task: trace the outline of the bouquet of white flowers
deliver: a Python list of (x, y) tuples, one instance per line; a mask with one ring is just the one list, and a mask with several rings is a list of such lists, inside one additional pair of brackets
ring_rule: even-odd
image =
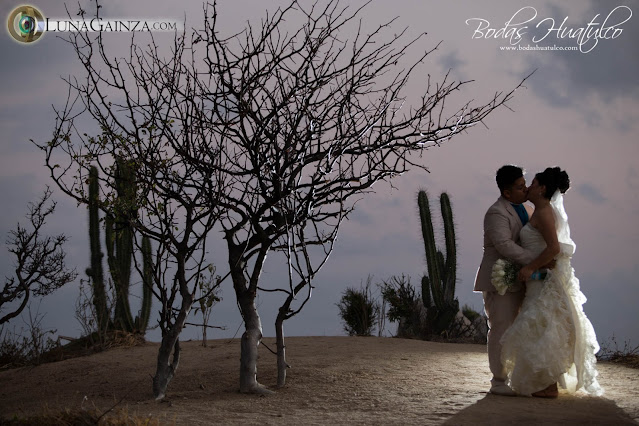
[(493, 266), (492, 271), (492, 277), (491, 281), (494, 286), (500, 295), (504, 295), (508, 291), (516, 291), (521, 289), (521, 283), (516, 279), (520, 268), (519, 266), (505, 259), (498, 259)]

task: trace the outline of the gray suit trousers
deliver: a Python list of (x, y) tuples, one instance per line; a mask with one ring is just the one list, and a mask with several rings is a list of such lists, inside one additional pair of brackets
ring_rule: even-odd
[(507, 329), (511, 326), (519, 312), (526, 292), (522, 290), (517, 292), (507, 292), (503, 295), (499, 295), (496, 291), (484, 291), (483, 294), (485, 312), (488, 318), (489, 329), (487, 343), (489, 366), (493, 376), (491, 381), (493, 385), (505, 382), (506, 376), (501, 360), (501, 352), (502, 346), (500, 342), (501, 338)]

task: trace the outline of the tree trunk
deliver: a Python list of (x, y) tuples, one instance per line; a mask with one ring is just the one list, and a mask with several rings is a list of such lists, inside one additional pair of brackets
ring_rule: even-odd
[(202, 345), (203, 347), (207, 347), (207, 323), (208, 322), (204, 321), (203, 332), (203, 338)]
[(258, 347), (262, 338), (262, 326), (255, 302), (257, 291), (257, 282), (267, 251), (262, 249), (255, 264), (250, 286), (244, 274), (246, 262), (243, 257), (245, 250), (245, 244), (239, 245), (234, 243), (232, 232), (228, 231), (225, 238), (229, 249), (229, 260), (230, 272), (240, 311), (245, 324), (245, 331), (242, 336), (241, 342), (240, 373), (240, 392), (245, 393), (272, 394), (273, 392), (257, 382), (257, 371)]
[[(180, 346), (178, 337), (171, 339), (168, 335), (163, 338), (158, 354), (156, 374), (153, 378), (153, 393), (156, 400), (164, 399), (168, 385), (175, 373), (179, 364), (180, 352)], [(171, 352), (173, 352), (173, 361), (169, 363)]]
[[(173, 377), (179, 365), (180, 353), (179, 336), (184, 327), (189, 313), (194, 302), (194, 294), (189, 293), (184, 274), (184, 263), (182, 259), (178, 259), (178, 269), (177, 273), (180, 284), (180, 292), (182, 299), (180, 310), (172, 326), (163, 334), (161, 345), (158, 352), (158, 356), (156, 374), (153, 379), (153, 393), (156, 400), (163, 399), (169, 383)], [(173, 351), (173, 358), (171, 363), (168, 362)], [(166, 315), (170, 315), (170, 313), (162, 313)]]
[(283, 323), (285, 319), (280, 310), (280, 315), (279, 313), (275, 323), (276, 333), (277, 357), (278, 378), (277, 379), (277, 386), (281, 388), (285, 386), (287, 369), (291, 367), (286, 363), (286, 348), (284, 340)]
[(241, 343), (240, 388), (240, 392), (245, 393), (269, 394), (273, 392), (257, 382), (257, 371), (258, 347), (262, 338), (262, 328), (260, 318), (255, 303), (255, 295), (247, 291), (238, 295), (238, 299), (242, 312), (245, 324), (245, 331), (242, 336)]

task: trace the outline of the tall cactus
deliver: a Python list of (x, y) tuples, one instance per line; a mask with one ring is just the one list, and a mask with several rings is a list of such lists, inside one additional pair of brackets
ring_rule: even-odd
[(105, 232), (107, 251), (107, 257), (109, 268), (115, 291), (115, 304), (114, 321), (116, 329), (120, 329), (131, 332), (134, 328), (133, 321), (128, 300), (130, 283), (131, 267), (131, 257), (133, 253), (133, 247), (132, 232), (128, 226), (119, 226), (114, 218), (107, 214), (105, 221)]
[[(143, 291), (141, 315), (134, 320), (131, 311), (129, 300), (129, 294), (133, 249), (134, 233), (130, 223), (137, 213), (135, 196), (137, 191), (135, 173), (130, 164), (121, 159), (117, 159), (115, 183), (117, 195), (112, 205), (112, 211), (105, 216), (105, 240), (109, 270), (115, 291), (115, 308), (113, 320), (110, 325), (116, 329), (131, 332), (143, 332), (146, 328), (150, 314), (152, 295), (152, 263), (150, 243), (146, 237), (142, 241), (143, 271)], [(99, 201), (97, 169), (92, 167), (89, 180), (90, 198), (94, 186), (95, 196), (95, 213), (90, 208), (90, 218), (94, 216), (96, 224), (91, 233), (92, 271), (94, 257), (99, 253), (99, 270), (102, 275), (101, 262), (102, 254), (99, 247), (99, 234), (97, 205)], [(104, 296), (104, 310), (107, 322), (109, 321), (106, 305), (106, 296)], [(101, 289), (94, 286), (94, 300)], [(102, 291), (105, 295), (104, 282), (102, 278)], [(97, 250), (94, 254), (94, 247), (97, 243)], [(92, 278), (97, 273), (92, 272)]]
[(115, 289), (116, 299), (114, 321), (117, 328), (131, 332), (135, 329), (128, 300), (129, 295), (131, 268), (131, 261), (133, 253), (133, 231), (129, 223), (132, 214), (135, 214), (135, 178), (130, 166), (123, 159), (117, 159), (115, 183), (117, 196), (113, 204), (113, 215), (107, 214), (105, 222), (105, 228), (108, 264)]
[(421, 190), (418, 194), (418, 204), (423, 238), (425, 247), (428, 275), (422, 278), (422, 298), (427, 311), (429, 324), (435, 334), (439, 334), (449, 327), (458, 311), (459, 305), (455, 295), (456, 271), (456, 253), (455, 234), (452, 210), (449, 197), (446, 193), (442, 193), (440, 197), (441, 210), (444, 228), (446, 255), (439, 251), (436, 246), (427, 191)]
[(93, 301), (95, 308), (98, 330), (103, 331), (108, 327), (109, 319), (103, 273), (102, 264), (102, 260), (103, 254), (101, 250), (99, 222), (99, 194), (98, 171), (96, 167), (91, 167), (89, 173), (89, 198), (88, 202), (89, 216), (89, 225), (90, 247), (91, 256), (90, 260), (91, 266), (85, 271), (90, 278), (93, 290)]

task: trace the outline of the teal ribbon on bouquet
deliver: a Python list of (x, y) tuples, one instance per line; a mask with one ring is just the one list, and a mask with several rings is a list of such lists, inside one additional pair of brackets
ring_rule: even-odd
[(546, 278), (547, 274), (547, 270), (545, 269), (539, 269), (541, 270), (536, 270), (532, 273), (531, 278), (531, 280), (543, 280)]

